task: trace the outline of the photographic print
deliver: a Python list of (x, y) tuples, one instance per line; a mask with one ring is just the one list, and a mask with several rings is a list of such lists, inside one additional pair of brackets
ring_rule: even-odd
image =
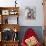
[(34, 8), (26, 7), (25, 10), (25, 14), (26, 18), (32, 20), (30, 19), (35, 19), (36, 17), (36, 9)]

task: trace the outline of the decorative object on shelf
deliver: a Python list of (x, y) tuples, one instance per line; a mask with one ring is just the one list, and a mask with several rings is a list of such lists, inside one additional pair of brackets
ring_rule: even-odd
[(18, 32), (14, 32), (13, 40), (16, 41), (14, 40), (18, 40)]
[(8, 16), (4, 15), (3, 14), (2, 23), (3, 24), (8, 24)]
[(18, 0), (15, 0), (15, 8), (17, 3), (16, 1)]
[(15, 10), (10, 10), (10, 13), (8, 14), (13, 15), (17, 15), (18, 12)]
[(2, 10), (2, 15), (9, 15), (9, 10)]
[(26, 18), (32, 20), (30, 19), (35, 19), (36, 15), (35, 16), (36, 12), (36, 9), (34, 8), (26, 7), (25, 10), (25, 14)]
[(16, 28), (14, 26), (14, 33), (15, 31), (14, 36), (14, 41), (17, 40), (18, 40), (18, 33)]
[(8, 24), (8, 19), (9, 18), (5, 19), (5, 24)]
[(14, 28), (14, 32), (17, 32), (16, 28)]
[(12, 30), (8, 28), (5, 28), (2, 32), (2, 40), (6, 41), (11, 40), (12, 40)]

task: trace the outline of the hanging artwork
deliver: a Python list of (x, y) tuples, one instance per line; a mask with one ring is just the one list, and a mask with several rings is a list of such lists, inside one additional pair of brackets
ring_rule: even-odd
[(25, 15), (27, 19), (35, 19), (36, 15), (35, 16), (36, 12), (36, 9), (34, 8), (26, 7), (25, 10)]

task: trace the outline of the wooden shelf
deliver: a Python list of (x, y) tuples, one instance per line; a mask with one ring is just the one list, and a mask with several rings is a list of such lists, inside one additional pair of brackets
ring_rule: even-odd
[(12, 29), (14, 31), (15, 28), (18, 32), (20, 28), (19, 24), (1, 24), (0, 27), (1, 25), (1, 30), (5, 29), (6, 28)]
[(4, 41), (2, 42), (1, 40), (0, 45), (5, 46), (18, 46), (19, 41)]
[(20, 8), (18, 7), (0, 7), (0, 10), (6, 10), (9, 9), (7, 10), (11, 9), (10, 10), (14, 9), (18, 10)]
[[(10, 31), (13, 30), (14, 31), (14, 33), (17, 32), (18, 33), (19, 30), (20, 28), (19, 24), (18, 24), (18, 17), (19, 17), (19, 7), (0, 7), (0, 20), (1, 20), (1, 24), (0, 24), (0, 32), (2, 33), (4, 29), (8, 28), (8, 29), (12, 29)], [(18, 43), (19, 41), (13, 41), (13, 40), (5, 41), (2, 38), (4, 37), (1, 37), (0, 46), (18, 46)], [(8, 19), (7, 19), (7, 16), (14, 16), (15, 17), (17, 16), (17, 24), (8, 24)], [(14, 14), (11, 13), (9, 12), (13, 12)], [(16, 15), (15, 12), (17, 12)], [(14, 38), (15, 36), (13, 37)], [(6, 17), (6, 19), (5, 18)], [(2, 36), (2, 34), (1, 35)], [(7, 11), (8, 10), (8, 11)], [(3, 12), (2, 11), (3, 11)], [(7, 23), (6, 23), (7, 22)], [(12, 35), (13, 35), (13, 34)], [(15, 34), (14, 34), (15, 35)], [(16, 35), (17, 35), (17, 34)], [(17, 37), (17, 36), (16, 36)], [(18, 40), (18, 39), (17, 40)]]
[[(18, 23), (19, 12), (19, 7), (0, 7), (0, 9), (1, 21), (2, 24), (6, 23), (6, 21), (5, 21), (6, 19), (8, 24), (8, 18), (5, 19), (5, 17), (13, 16), (16, 17), (17, 15), (17, 25)], [(14, 12), (17, 12), (16, 15)], [(13, 13), (14, 14), (10, 13), (11, 12), (13, 12)], [(3, 22), (4, 22), (5, 23), (3, 23)]]

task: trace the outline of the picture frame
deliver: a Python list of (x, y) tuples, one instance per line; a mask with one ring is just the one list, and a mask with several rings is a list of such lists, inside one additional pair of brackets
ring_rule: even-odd
[(2, 10), (2, 15), (9, 15), (9, 10)]
[(8, 24), (8, 16), (4, 16), (3, 14), (2, 23), (4, 24)]
[(18, 32), (14, 32), (12, 29), (8, 28), (4, 28), (2, 32), (2, 35), (1, 36), (3, 41), (5, 41), (14, 40), (12, 41), (18, 40)]
[(36, 18), (36, 8), (32, 7), (34, 8), (26, 7), (25, 9), (25, 13), (26, 19), (33, 20), (31, 19), (35, 20)]
[(11, 15), (17, 15), (18, 12), (15, 10), (10, 10), (9, 13)]

